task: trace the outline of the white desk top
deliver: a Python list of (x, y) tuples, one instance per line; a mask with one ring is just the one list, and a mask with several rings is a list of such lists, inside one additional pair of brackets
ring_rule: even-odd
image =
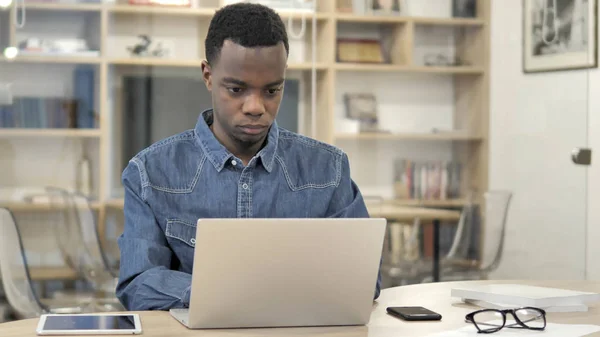
[[(447, 331), (469, 325), (463, 321), (466, 314), (479, 308), (462, 303), (458, 300), (450, 297), (451, 288), (459, 284), (469, 284), (464, 282), (448, 282), (417, 285), (392, 288), (383, 290), (374, 307), (370, 322), (367, 326), (349, 327), (332, 327), (268, 329), (206, 330), (189, 330), (171, 317), (168, 312), (140, 312), (144, 336), (199, 336), (222, 337), (271, 336), (285, 336), (362, 337), (396, 337), (409, 336), (413, 337), (426, 336), (431, 333)], [(443, 316), (442, 320), (437, 322), (406, 322), (388, 315), (385, 310), (387, 306), (412, 306), (422, 306), (437, 312)], [(579, 313), (547, 313), (547, 323), (584, 324), (600, 324), (600, 303), (590, 305), (589, 312)], [(561, 288), (581, 291), (600, 292), (600, 282), (582, 281), (470, 281), (474, 283), (514, 283)], [(0, 324), (0, 336), (9, 337), (35, 336), (35, 330), (38, 322), (37, 318)], [(588, 336), (600, 336), (600, 332)]]

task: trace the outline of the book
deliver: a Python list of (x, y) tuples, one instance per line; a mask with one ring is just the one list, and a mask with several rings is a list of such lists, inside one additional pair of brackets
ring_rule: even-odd
[(0, 105), (0, 127), (5, 128), (77, 128), (77, 101), (69, 98), (55, 97), (15, 97), (12, 105)]
[[(580, 304), (576, 305), (552, 306), (542, 307), (538, 307), (548, 312), (587, 312), (589, 308), (584, 304)], [(507, 309), (513, 309), (516, 307), (513, 305), (502, 303), (494, 303), (485, 301), (477, 300), (463, 299), (463, 302), (481, 307), (487, 309), (496, 309), (500, 310)]]
[(456, 297), (469, 300), (478, 300), (493, 303), (502, 303), (506, 305), (512, 305), (516, 307), (527, 306), (542, 308), (556, 306), (570, 306), (583, 304), (600, 301), (600, 294), (596, 293), (575, 291), (563, 289), (514, 284), (485, 284), (465, 287), (456, 287), (451, 289), (451, 297)]
[(421, 200), (444, 200), (460, 198), (461, 194), (461, 164), (453, 161), (449, 162), (443, 161), (416, 161), (404, 158), (396, 158), (393, 163), (394, 167), (394, 191), (396, 199)]

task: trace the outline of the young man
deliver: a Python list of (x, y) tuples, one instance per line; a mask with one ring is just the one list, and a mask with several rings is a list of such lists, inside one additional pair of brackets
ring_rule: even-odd
[[(125, 229), (118, 242), (121, 250), (121, 265), (117, 296), (128, 310), (166, 310), (189, 305), (196, 226), (198, 218), (307, 218), (340, 217), (356, 218), (369, 216), (361, 194), (350, 176), (348, 158), (342, 151), (334, 147), (280, 128), (275, 121), (282, 97), (289, 47), (284, 23), (274, 11), (262, 5), (242, 3), (225, 7), (216, 12), (211, 22), (205, 42), (207, 59), (202, 65), (204, 81), (212, 96), (213, 109), (202, 112), (195, 128), (155, 143), (132, 158), (121, 176), (125, 191)], [(374, 297), (379, 297), (380, 283), (379, 276)], [(324, 277), (323, 282), (333, 282)]]

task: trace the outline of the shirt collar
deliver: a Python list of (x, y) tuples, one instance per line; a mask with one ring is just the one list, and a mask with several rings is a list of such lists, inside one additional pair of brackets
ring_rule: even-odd
[[(195, 129), (195, 134), (198, 142), (208, 159), (220, 173), (227, 161), (234, 156), (218, 141), (209, 127), (213, 122), (213, 109), (207, 109), (200, 114)], [(267, 144), (261, 149), (257, 155), (266, 171), (270, 173), (272, 170), (276, 151), (278, 146), (279, 130), (275, 120), (269, 130), (267, 138)]]

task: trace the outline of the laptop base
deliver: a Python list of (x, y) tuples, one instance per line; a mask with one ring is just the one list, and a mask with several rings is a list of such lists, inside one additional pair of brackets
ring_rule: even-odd
[(189, 309), (170, 309), (169, 311), (172, 316), (183, 325), (189, 328)]

